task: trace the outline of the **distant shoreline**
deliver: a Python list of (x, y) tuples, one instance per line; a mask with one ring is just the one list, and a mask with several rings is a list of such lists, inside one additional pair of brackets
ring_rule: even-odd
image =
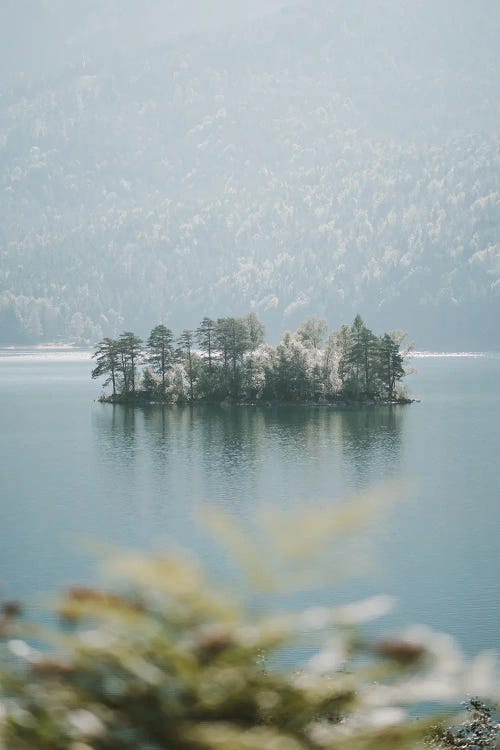
[(412, 351), (406, 355), (408, 359), (415, 358), (480, 358), (495, 355), (500, 356), (500, 352), (495, 351), (485, 352), (469, 352), (465, 351), (461, 352), (446, 352), (442, 351), (438, 352), (430, 351)]
[[(81, 345), (69, 343), (59, 343), (52, 342), (48, 343), (28, 344), (4, 344), (0, 343), (0, 353), (5, 351), (14, 352), (44, 352), (57, 353), (58, 351), (79, 353), (87, 352), (91, 353), (93, 349), (91, 345)], [(409, 359), (414, 358), (476, 358), (494, 356), (500, 356), (500, 350), (482, 351), (447, 351), (419, 350), (410, 352), (405, 356)]]

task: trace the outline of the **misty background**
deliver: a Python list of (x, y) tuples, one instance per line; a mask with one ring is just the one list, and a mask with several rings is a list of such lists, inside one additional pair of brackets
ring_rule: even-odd
[(331, 0), (232, 0), (1, 0), (0, 15), (0, 344), (61, 340), (83, 343), (130, 328), (143, 335), (160, 320), (175, 329), (196, 326), (203, 316), (242, 315), (254, 309), (266, 324), (271, 340), (312, 314), (323, 315), (335, 329), (361, 312), (373, 329), (406, 328), (419, 348), (499, 349), (500, 276), (498, 160), (500, 6), (496, 0), (361, 0), (350, 2)]

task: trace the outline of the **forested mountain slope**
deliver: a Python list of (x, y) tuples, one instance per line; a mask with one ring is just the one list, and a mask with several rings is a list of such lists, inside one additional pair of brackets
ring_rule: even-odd
[(408, 327), (420, 347), (500, 349), (497, 320), (500, 283), (498, 153), (498, 6), (496, 2), (391, 0), (351, 3), (329, 0), (255, 5), (255, 13), (236, 17), (223, 2), (214, 3), (211, 16), (203, 3), (90, 1), (81, 4), (78, 13), (59, 0), (32, 1), (23, 15), (10, 0), (2, 10), (3, 48), (0, 106), (0, 342), (17, 342), (59, 338), (91, 342), (131, 326), (140, 333), (162, 320), (172, 327), (197, 323), (203, 315), (239, 315), (255, 308), (272, 337), (311, 314), (325, 315), (332, 327), (360, 312), (379, 328)]

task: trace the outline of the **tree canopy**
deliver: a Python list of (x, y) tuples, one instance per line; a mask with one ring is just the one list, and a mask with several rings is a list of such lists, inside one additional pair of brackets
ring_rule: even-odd
[[(106, 338), (99, 342), (94, 355), (97, 365), (92, 374), (92, 378), (105, 377), (104, 385), (113, 384), (112, 399), (141, 399), (165, 401), (218, 401), (229, 400), (235, 402), (279, 401), (300, 402), (357, 401), (393, 401), (405, 397), (400, 385), (405, 373), (404, 334), (396, 332), (377, 336), (365, 324), (358, 314), (352, 323), (328, 334), (327, 321), (313, 317), (305, 320), (295, 333), (286, 331), (277, 347), (264, 343), (264, 327), (255, 312), (243, 317), (227, 317), (214, 320), (204, 317), (195, 332), (185, 328), (178, 337), (175, 349), (173, 332), (163, 324), (155, 325), (144, 345), (141, 339), (131, 332), (124, 333), (116, 340)], [(144, 368), (138, 385), (141, 364)]]

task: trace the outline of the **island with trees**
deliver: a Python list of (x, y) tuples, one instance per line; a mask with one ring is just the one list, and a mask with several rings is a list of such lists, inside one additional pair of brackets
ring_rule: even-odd
[(129, 404), (162, 403), (226, 402), (244, 404), (269, 403), (307, 403), (340, 404), (409, 403), (401, 382), (406, 373), (405, 358), (412, 346), (405, 344), (406, 335), (400, 331), (377, 336), (365, 324), (359, 314), (352, 323), (330, 333), (325, 319), (310, 317), (294, 333), (286, 332), (277, 346), (266, 343), (264, 326), (254, 312), (243, 317), (204, 318), (196, 330), (183, 330), (177, 338), (165, 324), (157, 324), (145, 341), (129, 330), (123, 333), (116, 339), (104, 338), (99, 342), (93, 355), (95, 363), (91, 378), (104, 378), (104, 387), (111, 386), (111, 393), (104, 391), (100, 401)]

